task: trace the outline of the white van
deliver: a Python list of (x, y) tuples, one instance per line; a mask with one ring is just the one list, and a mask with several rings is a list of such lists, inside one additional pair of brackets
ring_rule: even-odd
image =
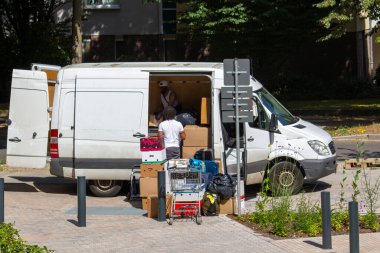
[[(54, 96), (50, 132), (50, 171), (52, 175), (69, 178), (86, 175), (92, 192), (98, 196), (113, 196), (119, 192), (124, 181), (130, 179), (132, 168), (141, 163), (141, 154), (139, 150), (139, 138), (157, 133), (157, 128), (149, 126), (148, 119), (160, 103), (159, 81), (166, 80), (175, 91), (184, 110), (195, 108), (202, 97), (211, 97), (211, 111), (212, 119), (209, 133), (214, 157), (222, 161), (224, 171), (236, 175), (235, 149), (233, 143), (234, 124), (221, 124), (220, 93), (223, 83), (223, 63), (94, 63), (71, 65), (59, 70)], [(285, 186), (292, 187), (295, 193), (299, 190), (305, 180), (315, 180), (336, 172), (336, 157), (333, 140), (328, 133), (316, 126), (294, 116), (284, 107), (256, 80), (252, 76), (251, 81), (253, 91), (252, 98), (255, 115), (253, 122), (241, 124), (241, 139), (246, 143), (243, 157), (245, 166), (241, 168), (246, 184), (260, 183), (263, 179), (264, 171), (268, 168), (272, 187)], [(7, 162), (8, 166), (40, 168), (46, 166), (47, 147), (49, 136), (49, 103), (46, 73), (39, 71), (13, 70), (11, 98), (8, 125)]]

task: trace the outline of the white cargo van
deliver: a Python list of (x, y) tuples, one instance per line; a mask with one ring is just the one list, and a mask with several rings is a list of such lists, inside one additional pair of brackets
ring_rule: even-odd
[[(94, 63), (71, 65), (59, 70), (54, 96), (50, 133), (50, 171), (52, 175), (70, 178), (85, 176), (89, 181), (91, 191), (98, 196), (113, 196), (119, 192), (124, 181), (130, 179), (132, 168), (141, 163), (141, 154), (139, 150), (139, 138), (157, 133), (157, 127), (153, 127), (148, 124), (150, 114), (154, 113), (160, 102), (159, 80), (167, 80), (171, 88), (175, 90), (184, 110), (194, 109), (198, 106), (202, 97), (210, 97), (212, 119), (209, 133), (214, 157), (222, 161), (224, 171), (236, 175), (235, 147), (233, 143), (234, 124), (221, 124), (220, 91), (223, 86), (223, 64), (219, 63)], [(336, 171), (336, 157), (333, 140), (328, 133), (316, 126), (294, 116), (285, 108), (256, 80), (252, 76), (251, 81), (253, 92), (252, 97), (255, 116), (252, 122), (241, 124), (241, 139), (246, 143), (244, 152), (245, 166), (241, 168), (246, 184), (261, 183), (266, 167), (270, 168), (270, 179), (273, 187), (284, 186), (292, 187), (296, 193), (305, 180), (316, 180)], [(14, 70), (13, 75), (10, 107), (7, 149), (7, 162), (9, 166), (41, 168), (46, 165), (47, 148), (49, 138), (48, 87), (45, 73), (40, 71)]]

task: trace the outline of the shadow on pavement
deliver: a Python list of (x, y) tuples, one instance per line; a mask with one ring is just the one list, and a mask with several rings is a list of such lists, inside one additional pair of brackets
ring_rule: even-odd
[[(11, 178), (13, 178), (19, 181), (24, 182), (31, 182), (36, 189), (35, 190), (37, 189), (42, 192), (46, 193), (57, 194), (63, 194), (76, 195), (76, 181), (74, 180), (60, 178), (50, 177), (31, 177), (15, 176), (11, 176)], [(11, 184), (19, 184), (17, 183), (8, 183)], [(29, 186), (33, 188), (33, 187), (29, 185)]]
[(4, 186), (4, 190), (10, 192), (38, 192), (36, 188), (31, 185), (24, 183), (5, 183)]
[(304, 242), (313, 246), (318, 247), (316, 248), (321, 248), (322, 250), (323, 247), (324, 246), (319, 243), (313, 241), (307, 240), (304, 241)]

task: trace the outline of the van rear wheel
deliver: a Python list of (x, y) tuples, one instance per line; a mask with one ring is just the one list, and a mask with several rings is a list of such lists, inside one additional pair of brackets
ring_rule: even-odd
[(115, 180), (90, 180), (89, 182), (89, 186), (90, 190), (95, 196), (100, 197), (113, 197), (117, 195), (121, 190), (123, 185), (123, 181)]
[(298, 167), (294, 163), (286, 161), (281, 162), (277, 163), (271, 168), (269, 176), (269, 181), (271, 190), (273, 195), (277, 196), (284, 195), (290, 195), (298, 193), (302, 189), (304, 177), (302, 173)]

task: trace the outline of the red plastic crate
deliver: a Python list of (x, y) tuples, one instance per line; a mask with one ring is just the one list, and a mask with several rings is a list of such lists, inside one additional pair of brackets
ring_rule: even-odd
[[(181, 216), (183, 212), (183, 216), (186, 217), (193, 216), (195, 215), (200, 203), (200, 212), (202, 207), (202, 202), (175, 202), (174, 208), (175, 207), (174, 211), (174, 215), (179, 216)], [(186, 206), (192, 206), (192, 207), (186, 208)], [(180, 209), (185, 208), (182, 210)], [(192, 208), (193, 206), (195, 208)]]
[(145, 138), (141, 138), (140, 141), (140, 151), (159, 151), (165, 148), (164, 139), (157, 136), (150, 136), (152, 137)]

